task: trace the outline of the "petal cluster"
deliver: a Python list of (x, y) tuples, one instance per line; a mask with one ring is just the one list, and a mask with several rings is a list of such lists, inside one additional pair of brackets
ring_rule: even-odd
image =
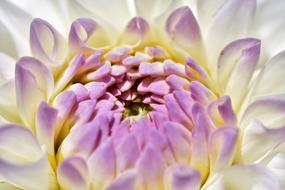
[[(285, 114), (284, 85), (275, 82), (282, 80), (284, 64), (284, 52), (279, 53), (266, 63), (261, 63), (262, 55), (261, 40), (247, 35), (256, 7), (255, 0), (243, 1), (227, 0), (213, 18), (208, 18), (208, 13), (203, 13), (205, 1), (201, 1), (197, 19), (189, 7), (185, 6), (157, 15), (150, 9), (150, 15), (145, 15), (144, 9), (137, 9), (141, 16), (133, 17), (126, 25), (122, 33), (114, 38), (113, 31), (103, 25), (101, 19), (79, 18), (71, 23), (67, 40), (49, 22), (38, 18), (33, 20), (30, 25), (30, 42), (31, 56), (20, 57), (13, 66), (0, 73), (0, 114), (4, 124), (0, 128), (0, 188), (17, 188), (31, 190), (81, 189), (92, 190), (162, 190), (265, 189), (281, 190), (284, 186), (285, 148), (284, 144), (285, 136), (284, 118)], [(1, 60), (12, 62), (8, 56), (0, 54)], [(116, 29), (120, 19), (113, 25)], [(135, 5), (142, 4), (138, 0)], [(233, 20), (237, 21), (235, 26)]]

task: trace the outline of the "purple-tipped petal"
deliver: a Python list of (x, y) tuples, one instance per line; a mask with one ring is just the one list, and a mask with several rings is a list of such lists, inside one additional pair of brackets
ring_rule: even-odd
[(103, 65), (95, 71), (92, 72), (87, 74), (88, 75), (84, 76), (84, 79), (82, 80), (89, 81), (94, 81), (102, 79), (110, 74), (111, 70), (111, 63), (109, 62), (105, 62), (105, 64)]
[(209, 115), (216, 126), (221, 126), (225, 125), (236, 126), (237, 124), (237, 120), (235, 112), (233, 110), (230, 97), (226, 96), (225, 96), (216, 100), (209, 104), (207, 110)]
[(173, 94), (169, 94), (165, 96), (165, 101), (166, 107), (168, 111), (168, 115), (171, 121), (177, 122), (183, 125), (187, 128), (191, 129), (192, 127), (192, 123), (189, 117), (188, 117), (180, 106), (175, 99), (174, 95)]
[(274, 128), (279, 127), (285, 124), (285, 116), (284, 118), (285, 110), (285, 100), (281, 98), (268, 96), (270, 97), (267, 97), (261, 98), (255, 101), (247, 107), (247, 108), (243, 113), (241, 117), (240, 124), (241, 128), (245, 128), (249, 125), (251, 121), (255, 120), (259, 120), (260, 121), (266, 126), (270, 128)]
[(39, 107), (36, 114), (36, 127), (35, 125), (36, 131), (36, 136), (39, 141), (40, 144), (44, 144), (46, 147), (50, 162), (55, 166), (55, 159), (54, 155), (55, 151), (54, 152), (55, 138), (56, 125), (57, 119), (58, 111), (55, 109), (49, 106), (46, 102), (42, 102), (39, 106)]
[(190, 91), (193, 98), (199, 102), (204, 105), (208, 105), (211, 102), (216, 99), (216, 98), (215, 94), (202, 84), (200, 82), (196, 81), (192, 81), (190, 84)]
[(109, 139), (99, 146), (97, 150), (89, 157), (88, 161), (88, 165), (90, 169), (92, 180), (92, 186), (96, 189), (104, 189), (104, 187), (111, 182), (111, 180), (115, 177), (116, 167), (115, 163), (116, 163), (115, 153), (113, 145), (110, 139)]
[(172, 40), (173, 40), (184, 47), (191, 48), (195, 48), (196, 45), (200, 43), (201, 37), (200, 30), (197, 22), (192, 12), (189, 7), (185, 6), (176, 9), (171, 13), (166, 22), (166, 30)]
[(191, 140), (190, 134), (187, 130), (183, 130), (184, 126), (182, 126), (174, 122), (165, 122), (163, 126), (164, 132), (164, 134), (166, 137), (171, 150), (177, 163), (183, 163), (187, 164), (190, 162), (191, 156)]
[[(223, 47), (231, 41), (239, 37), (242, 37), (246, 35), (250, 29), (253, 18), (255, 14), (256, 4), (257, 0), (243, 0), (239, 1), (233, 0), (229, 0), (223, 2), (223, 3), (214, 15), (206, 35), (208, 48), (213, 60), (217, 59), (219, 54)], [(212, 65), (214, 70), (214, 68), (217, 65)], [(212, 62), (215, 63), (215, 61)]]
[(90, 98), (93, 99), (97, 100), (99, 98), (105, 94), (107, 87), (107, 85), (105, 83), (101, 82), (91, 82), (85, 85), (85, 86), (89, 93)]
[(178, 164), (171, 167), (166, 171), (168, 176), (167, 175), (165, 183), (169, 190), (199, 190), (201, 185), (201, 178), (199, 172), (187, 165), (180, 165)]
[(244, 131), (242, 140), (241, 145), (241, 160), (246, 163), (251, 163), (253, 162), (265, 160), (265, 162), (269, 159), (275, 154), (282, 151), (284, 149), (285, 135), (285, 129), (284, 125), (281, 127), (271, 129), (263, 125), (260, 121), (254, 121), (250, 123), (250, 124)]
[(149, 145), (144, 150), (136, 165), (136, 168), (138, 172), (138, 177), (139, 185), (145, 190), (154, 190), (152, 189), (162, 190), (163, 186), (163, 178), (164, 164), (162, 156), (153, 146)]
[(64, 91), (57, 96), (53, 102), (53, 107), (57, 109), (58, 111), (57, 123), (58, 125), (55, 132), (55, 140), (57, 141), (64, 126), (63, 126), (65, 121), (68, 119), (72, 112), (77, 102), (76, 97), (76, 95), (71, 91)]
[(80, 68), (84, 65), (84, 58), (83, 54), (78, 54), (78, 55), (74, 57), (71, 61), (71, 63), (65, 70), (61, 75), (59, 79), (56, 84), (55, 91), (54, 89), (54, 94), (56, 94), (63, 90), (69, 82), (80, 72)]
[(76, 96), (77, 102), (79, 102), (85, 100), (89, 97), (88, 90), (80, 83), (76, 83), (72, 85), (69, 88), (69, 90), (73, 91)]
[(182, 77), (180, 77), (176, 75), (171, 75), (167, 77), (166, 80), (168, 84), (172, 90), (183, 90), (187, 88), (190, 84), (190, 82), (186, 79)]
[(57, 176), (59, 184), (62, 189), (79, 190), (84, 190), (89, 189), (90, 181), (89, 183), (88, 168), (86, 162), (80, 157), (70, 157), (68, 158), (59, 164), (57, 171)]
[(105, 31), (104, 30), (101, 26), (97, 24), (94, 20), (86, 18), (79, 18), (72, 23), (69, 35), (69, 47), (72, 53), (83, 52), (87, 54), (89, 54), (103, 49), (107, 49), (110, 43)]
[(199, 62), (200, 64), (205, 65), (205, 60), (206, 58), (201, 35), (200, 31), (199, 26), (192, 12), (188, 6), (182, 6), (182, 7), (175, 9), (170, 15), (167, 19), (166, 23), (165, 28), (170, 46), (174, 47), (173, 49), (178, 55), (182, 55), (182, 57), (190, 55), (195, 60)]
[(108, 186), (107, 190), (135, 190), (136, 182), (136, 177), (137, 175), (135, 171), (133, 170), (129, 170), (123, 173), (115, 180)]
[(36, 109), (40, 102), (44, 100), (48, 100), (52, 92), (54, 85), (53, 78), (50, 72), (46, 66), (39, 61), (34, 58), (28, 57), (23, 57), (17, 62), (16, 67), (15, 75), (16, 92), (17, 104), (21, 118), (27, 126), (34, 126), (34, 121)]
[(150, 75), (154, 77), (164, 75), (164, 71), (163, 64), (160, 62), (146, 63), (148, 62), (142, 62), (139, 67), (139, 70), (140, 74), (145, 75)]
[(63, 38), (56, 29), (55, 29), (47, 22), (41, 19), (38, 18), (33, 20), (30, 27), (30, 45), (33, 56), (37, 58), (43, 62), (44, 63), (50, 66), (55, 66), (63, 64), (65, 59), (67, 55), (67, 46), (64, 39)]
[(208, 75), (206, 71), (198, 64), (192, 59), (189, 57), (186, 58), (185, 72), (188, 77), (193, 80), (197, 80), (204, 84), (209, 84), (210, 80)]
[(231, 126), (229, 127), (224, 127), (216, 129), (211, 135), (209, 141), (209, 150), (210, 168), (210, 172), (213, 173), (220, 171), (231, 165), (233, 160), (237, 145), (238, 131), (238, 129)]
[[(231, 42), (230, 44), (225, 47), (220, 56), (218, 62), (218, 79), (222, 90), (224, 94), (230, 95), (233, 102), (233, 106), (236, 111), (240, 106), (244, 97), (247, 92), (248, 87), (249, 83), (257, 64), (258, 64), (260, 52), (260, 46), (261, 48), (260, 40), (251, 38), (246, 38)], [(239, 88), (235, 87), (239, 86)]]
[(168, 53), (162, 48), (158, 46), (149, 46), (151, 47), (146, 47), (144, 51), (145, 53), (151, 57), (151, 58), (161, 60), (159, 59), (163, 60), (169, 57)]
[(42, 150), (37, 140), (30, 130), (26, 129), (21, 126), (13, 125), (5, 125), (0, 127), (0, 147), (1, 151), (0, 160), (0, 169), (1, 181), (3, 181), (14, 185), (22, 189), (40, 190), (44, 190), (47, 188), (57, 188), (56, 180), (53, 172), (50, 166), (45, 154)]
[(140, 17), (135, 17), (131, 19), (127, 25), (123, 34), (121, 43), (132, 45), (135, 47), (137, 47), (144, 44), (146, 41), (147, 43), (149, 32), (149, 26), (147, 22), (144, 18)]
[(203, 181), (207, 178), (209, 170), (209, 165), (208, 144), (208, 137), (210, 132), (211, 126), (212, 128), (211, 122), (204, 109), (200, 104), (196, 103), (194, 103), (192, 107), (193, 114), (192, 114), (194, 126), (195, 126), (192, 130), (192, 139), (191, 143), (192, 143), (191, 164), (193, 168), (197, 169), (200, 173), (202, 181)]
[(121, 144), (119, 144), (116, 152), (117, 160), (117, 164), (116, 162), (118, 172), (121, 172), (128, 169), (133, 168), (138, 158), (139, 158), (140, 152), (138, 144), (134, 135), (130, 135), (126, 137), (125, 137)]

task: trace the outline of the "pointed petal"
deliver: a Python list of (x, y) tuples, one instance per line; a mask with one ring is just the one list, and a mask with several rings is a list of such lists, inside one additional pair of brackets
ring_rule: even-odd
[(256, 79), (256, 82), (253, 89), (252, 96), (260, 96), (275, 95), (279, 95), (284, 94), (285, 86), (283, 82), (279, 82), (283, 80), (283, 71), (285, 67), (285, 61), (284, 63), (285, 55), (285, 51), (283, 51), (272, 58), (266, 63), (259, 74)]
[(281, 98), (268, 96), (270, 97), (268, 97), (262, 98), (255, 101), (247, 107), (247, 108), (244, 112), (241, 117), (240, 128), (245, 128), (249, 125), (251, 121), (255, 120), (259, 120), (260, 121), (266, 126), (270, 128), (274, 128), (279, 127), (285, 124), (284, 113), (285, 115), (285, 100)]
[(285, 182), (284, 178), (285, 172), (285, 155), (283, 154), (276, 154), (278, 155), (274, 156), (272, 160), (268, 163), (267, 168), (269, 168), (274, 174), (277, 178), (281, 187), (281, 189), (284, 189), (285, 187)]
[(89, 189), (89, 183), (88, 168), (86, 162), (80, 157), (69, 157), (69, 158), (60, 163), (60, 164), (57, 171), (58, 177), (58, 181), (61, 188), (65, 190), (85, 190)]
[(14, 59), (7, 55), (3, 53), (0, 53), (0, 84), (1, 84), (5, 82), (10, 79), (14, 78), (14, 74), (15, 66), (16, 61)]
[(6, 81), (6, 83), (0, 85), (0, 95), (1, 93), (0, 100), (0, 115), (5, 119), (11, 122), (16, 123), (20, 123), (21, 121), (18, 111), (16, 100), (16, 97), (15, 82), (13, 78), (12, 80)]
[[(221, 86), (223, 93), (229, 95), (232, 100), (234, 109), (237, 110), (239, 109), (245, 95), (246, 95), (250, 80), (258, 63), (259, 59), (260, 51), (261, 43), (260, 45), (260, 40), (251, 38), (246, 38), (231, 42), (230, 44), (225, 47), (220, 56), (218, 62), (218, 79)], [(239, 86), (239, 88), (236, 87)]]
[(121, 144), (119, 144), (116, 153), (117, 163), (116, 163), (118, 172), (121, 172), (130, 168), (133, 168), (136, 162), (139, 157), (140, 152), (138, 144), (134, 135), (130, 135), (126, 137), (125, 137)]
[(184, 6), (174, 10), (167, 19), (165, 28), (171, 40), (176, 44), (184, 49), (198, 62), (201, 58), (202, 46), (201, 41), (202, 43), (200, 29), (195, 17), (189, 7), (185, 6)]
[(167, 190), (199, 190), (201, 185), (201, 178), (199, 172), (187, 165), (180, 165), (178, 164), (171, 167), (166, 171), (166, 175), (167, 175), (165, 183), (167, 184), (164, 186), (169, 187), (165, 189)]
[(9, 56), (16, 58), (18, 57), (18, 53), (16, 47), (17, 44), (15, 42), (12, 35), (11, 35), (9, 30), (0, 20), (0, 33), (1, 39), (0, 52)]
[(281, 51), (285, 50), (284, 41), (285, 38), (284, 33), (284, 25), (285, 23), (283, 17), (282, 18), (284, 7), (285, 9), (285, 2), (281, 0), (276, 0), (266, 1), (262, 0), (264, 1), (257, 1), (258, 5), (255, 17), (254, 30), (255, 28), (255, 35), (257, 35), (261, 38), (264, 45), (265, 53), (266, 54), (270, 57), (275, 55)]
[(34, 58), (30, 57), (24, 57), (17, 61), (16, 68), (15, 80), (16, 86), (16, 92), (17, 104), (21, 118), (26, 125), (33, 128), (34, 124), (34, 120), (35, 114), (37, 107), (42, 100), (47, 100), (50, 96), (54, 86), (53, 78), (50, 72), (46, 66), (39, 61)]
[(224, 171), (220, 177), (221, 178), (216, 179), (214, 183), (209, 185), (205, 185), (205, 189), (208, 190), (218, 190), (222, 189), (241, 190), (257, 189), (262, 190), (280, 190), (280, 187), (276, 178), (273, 173), (269, 170), (259, 165), (236, 165), (231, 167)]
[(44, 144), (46, 147), (48, 155), (48, 157), (50, 161), (53, 165), (54, 166), (56, 165), (55, 158), (55, 131), (58, 111), (55, 109), (49, 106), (46, 102), (42, 102), (39, 106), (39, 107), (36, 114), (36, 136), (40, 144)]
[(186, 164), (190, 162), (191, 156), (191, 143), (190, 145), (191, 139), (191, 133), (186, 130), (185, 130), (184, 126), (178, 124), (174, 122), (166, 122), (163, 124), (164, 134), (165, 135), (171, 150), (177, 163), (184, 163)]
[(115, 163), (116, 162), (115, 157), (114, 147), (113, 146), (111, 140), (108, 140), (98, 147), (96, 151), (89, 157), (88, 161), (88, 165), (90, 169), (92, 178), (92, 184), (94, 188), (100, 190), (105, 189), (107, 184), (109, 184), (114, 177), (116, 168)]
[(20, 188), (26, 189), (37, 190), (47, 190), (50, 188), (56, 188), (57, 186), (54, 174), (45, 155), (33, 134), (27, 129), (20, 126), (14, 125), (5, 125), (0, 128), (0, 147), (1, 151), (0, 162), (0, 171), (1, 179), (7, 182), (15, 185)]
[[(251, 25), (255, 11), (256, 5), (256, 0), (241, 0), (243, 1), (235, 0), (229, 0), (224, 2), (220, 9), (215, 13), (213, 20), (210, 25), (207, 34), (207, 41), (208, 49), (214, 60), (216, 60), (218, 54), (222, 49), (225, 45), (234, 39), (241, 37), (247, 34)], [(217, 67), (214, 64), (211, 68)], [(215, 63), (215, 61), (212, 62)]]
[(144, 190), (154, 190), (152, 189), (162, 190), (163, 188), (163, 178), (164, 164), (163, 159), (160, 153), (153, 146), (149, 145), (144, 150), (136, 165), (136, 168), (138, 172), (138, 177), (139, 183)]
[(244, 132), (241, 144), (241, 159), (246, 163), (250, 163), (263, 160), (264, 159), (266, 159), (271, 156), (272, 153), (282, 151), (285, 153), (284, 142), (285, 144), (285, 127), (283, 127), (272, 129), (266, 127), (261, 123), (257, 121), (253, 121), (244, 131)]
[(212, 174), (216, 172), (220, 171), (230, 166), (231, 166), (234, 156), (234, 155), (236, 151), (238, 134), (238, 129), (231, 126), (229, 127), (222, 127), (215, 130), (211, 135), (209, 141), (209, 151), (210, 167), (210, 171)]
[(136, 180), (136, 175), (137, 175), (135, 171), (133, 170), (129, 170), (123, 173), (115, 180), (108, 186), (107, 190), (135, 190)]

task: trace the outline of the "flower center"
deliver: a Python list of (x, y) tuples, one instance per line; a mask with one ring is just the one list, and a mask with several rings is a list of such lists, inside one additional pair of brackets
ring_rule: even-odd
[(124, 118), (128, 118), (132, 121), (134, 122), (139, 120), (141, 118), (146, 116), (152, 109), (150, 105), (146, 104), (144, 104), (140, 99), (136, 99), (132, 101), (124, 101), (123, 100), (125, 109), (123, 114)]

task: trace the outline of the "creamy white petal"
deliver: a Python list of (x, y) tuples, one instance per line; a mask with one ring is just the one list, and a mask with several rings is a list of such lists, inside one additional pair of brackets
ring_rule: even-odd
[(285, 83), (283, 82), (284, 78), (285, 62), (285, 51), (282, 51), (269, 60), (263, 67), (255, 80), (256, 81), (253, 87), (253, 89), (251, 95), (251, 99), (253, 100), (258, 97), (262, 96), (275, 95), (280, 95), (284, 97), (285, 93)]
[[(90, 18), (92, 18), (97, 22), (99, 18), (103, 20), (113, 27), (118, 31), (122, 31), (122, 30), (127, 23), (131, 16), (128, 5), (128, 1), (126, 0), (103, 0), (105, 1), (99, 0), (74, 0), (66, 2), (69, 3), (67, 4), (72, 3), (74, 8), (73, 8), (75, 12), (78, 11), (86, 10), (92, 14), (88, 16), (94, 16)], [(76, 4), (80, 6), (78, 8), (74, 6)]]
[(272, 129), (265, 127), (262, 123), (255, 121), (254, 121), (244, 130), (243, 135), (241, 142), (241, 158), (242, 162), (247, 163), (259, 162), (264, 161), (273, 154), (277, 152), (281, 152), (285, 153), (285, 127), (283, 127)]
[(22, 9), (30, 14), (34, 18), (40, 18), (45, 20), (49, 22), (63, 34), (66, 34), (68, 31), (67, 18), (63, 14), (61, 1), (53, 0), (36, 2), (33, 0), (7, 0), (10, 2), (14, 5)]
[(281, 0), (258, 0), (258, 5), (256, 14), (255, 18), (255, 22), (253, 26), (255, 31), (255, 35), (258, 35), (262, 40), (264, 44), (264, 48), (268, 54), (269, 57), (285, 49), (285, 34), (284, 30), (285, 24), (284, 13), (285, 5), (285, 1)]
[(0, 128), (0, 148), (1, 152), (0, 159), (0, 181), (4, 181), (12, 184), (22, 189), (37, 190), (45, 190), (57, 188), (57, 184), (55, 182), (55, 177), (52, 171), (44, 151), (41, 148), (37, 140), (29, 130), (20, 126), (14, 125), (6, 125)]
[(29, 55), (29, 44), (28, 40), (29, 34), (28, 36), (30, 23), (32, 20), (32, 16), (18, 7), (11, 3), (6, 0), (2, 0), (0, 3), (0, 20), (5, 26), (10, 33), (16, 45), (17, 50), (18, 52), (18, 56)]
[(278, 154), (274, 156), (272, 160), (268, 163), (267, 168), (269, 168), (274, 174), (278, 179), (281, 187), (281, 189), (285, 189), (285, 177), (284, 179), (285, 173), (285, 154)]
[(18, 56), (17, 48), (16, 47), (17, 45), (13, 38), (13, 37), (10, 33), (10, 31), (6, 27), (0, 20), (0, 42), (1, 40), (0, 48), (0, 52), (4, 52), (3, 53), (15, 58)]
[(0, 84), (7, 81), (8, 80), (14, 78), (14, 74), (15, 66), (16, 61), (14, 59), (7, 55), (1, 52), (0, 53)]
[(251, 103), (241, 115), (240, 123), (239, 127), (243, 129), (247, 127), (252, 121), (257, 120), (261, 121), (264, 125), (270, 128), (276, 128), (285, 125), (285, 99), (272, 96), (268, 96), (268, 97), (261, 98)]
[(210, 58), (211, 62), (209, 62), (210, 68), (215, 70), (216, 68), (215, 62), (217, 58), (218, 54), (226, 44), (236, 38), (244, 36), (248, 33), (250, 25), (252, 21), (254, 14), (256, 6), (256, 0), (229, 0), (224, 2), (220, 9), (216, 13), (207, 31), (206, 42), (206, 46), (208, 47), (208, 51)]
[(205, 190), (281, 190), (278, 182), (276, 178), (272, 172), (264, 167), (263, 167), (259, 165), (236, 165), (229, 168), (222, 173), (212, 177), (211, 185), (206, 183), (202, 189)]

